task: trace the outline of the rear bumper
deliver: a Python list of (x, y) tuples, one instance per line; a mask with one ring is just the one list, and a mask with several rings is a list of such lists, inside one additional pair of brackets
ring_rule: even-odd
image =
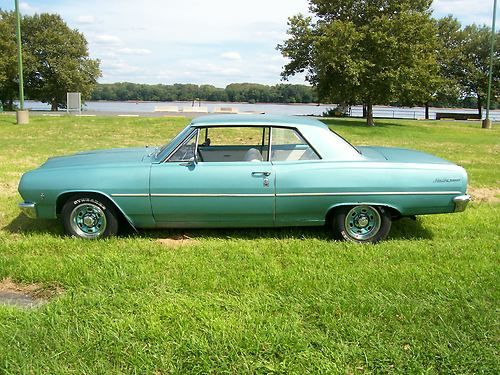
[(19, 206), (20, 210), (28, 217), (33, 219), (37, 218), (37, 214), (36, 205), (35, 203), (27, 202), (22, 202), (24, 203), (20, 203)]
[(468, 195), (462, 195), (454, 198), (453, 201), (455, 204), (455, 208), (454, 212), (461, 212), (465, 211), (466, 208), (471, 199), (472, 198)]

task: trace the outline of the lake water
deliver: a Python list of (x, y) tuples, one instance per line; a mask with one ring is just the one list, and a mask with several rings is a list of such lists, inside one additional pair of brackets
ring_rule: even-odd
[[(194, 104), (197, 106), (207, 107), (208, 112), (214, 112), (215, 108), (228, 107), (236, 108), (240, 112), (251, 112), (281, 115), (312, 115), (319, 116), (329, 109), (336, 106), (333, 104), (287, 104), (255, 103), (257, 104), (243, 103), (213, 102), (202, 102)], [(84, 111), (92, 112), (115, 113), (143, 113), (154, 112), (155, 107), (168, 106), (172, 106), (184, 109), (189, 112), (192, 107), (192, 102), (136, 102), (114, 101), (87, 101), (84, 107)], [(404, 107), (374, 106), (374, 117), (421, 119), (425, 118), (425, 108), (421, 107), (414, 107), (408, 108)], [(476, 114), (478, 110), (472, 109), (458, 109), (430, 108), (430, 118), (435, 119), (436, 112), (455, 112)], [(25, 103), (25, 107), (31, 110), (40, 111), (50, 110), (50, 106), (44, 103), (27, 100)], [(353, 117), (362, 117), (362, 106), (353, 106), (351, 112)], [(496, 121), (500, 121), (500, 110), (490, 111), (490, 118)]]

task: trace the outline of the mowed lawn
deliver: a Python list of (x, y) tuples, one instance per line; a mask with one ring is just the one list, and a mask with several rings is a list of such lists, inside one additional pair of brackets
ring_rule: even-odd
[(21, 173), (38, 166), (50, 156), (90, 149), (164, 144), (189, 121), (182, 118), (32, 117), (29, 125), (17, 126), (13, 115), (0, 115), (0, 281), (7, 278), (21, 285), (34, 283), (58, 294), (47, 303), (31, 311), (0, 305), (0, 373), (13, 374), (105, 373), (178, 374), (215, 373), (479, 373), (498, 374), (500, 370), (499, 353), (500, 271), (499, 264), (500, 194), (500, 124), (492, 130), (482, 130), (477, 122), (442, 122), (379, 120), (377, 128), (366, 128), (358, 120), (326, 120), (330, 127), (353, 143), (398, 146), (431, 152), (464, 166), (469, 171), (471, 192), (475, 199), (465, 213), (419, 217), (416, 222), (406, 219), (394, 223), (389, 240), (376, 245), (359, 245), (333, 241), (325, 228), (298, 228), (247, 230), (175, 230), (153, 231), (102, 241), (86, 241), (65, 237), (58, 222), (30, 220), (19, 214), (17, 184)]

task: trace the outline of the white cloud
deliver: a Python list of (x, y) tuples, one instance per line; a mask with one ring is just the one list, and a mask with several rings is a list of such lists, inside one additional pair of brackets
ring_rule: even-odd
[(241, 60), (241, 56), (239, 52), (234, 52), (235, 51), (231, 52), (225, 52), (221, 54), (221, 56), (223, 59), (232, 60)]
[(76, 22), (80, 24), (94, 24), (95, 22), (95, 17), (90, 15), (81, 15), (76, 18)]
[(99, 34), (101, 35), (97, 35), (93, 38), (96, 43), (110, 45), (114, 45), (121, 44), (122, 42), (121, 38), (117, 36), (108, 34)]
[(128, 64), (127, 62), (119, 61), (109, 61), (107, 62), (103, 62), (102, 67), (108, 71), (108, 72), (112, 72), (113, 75), (120, 74), (124, 74), (142, 72), (143, 70), (142, 68)]
[(26, 2), (21, 2), (20, 1), (19, 6), (20, 13), (30, 15), (32, 15), (38, 12), (38, 10)]
[(434, 15), (437, 17), (442, 17), (450, 14), (459, 19), (463, 25), (475, 23), (478, 24), (486, 24), (491, 27), (493, 8), (493, 0), (434, 0), (432, 7), (434, 10)]
[[(273, 84), (280, 82), (280, 71), (286, 61), (274, 47), (286, 38), (287, 18), (298, 13), (308, 13), (308, 0), (256, 0), (250, 1), (220, 0), (144, 0), (138, 5), (137, 0), (110, 0), (60, 1), (22, 0), (21, 8), (26, 15), (32, 12), (48, 12), (60, 14), (70, 27), (77, 28), (88, 38), (91, 56), (102, 60), (103, 82), (128, 81), (151, 83), (167, 83), (182, 82), (207, 83), (222, 87), (231, 82), (251, 81), (260, 83)], [(491, 26), (492, 0), (433, 0), (434, 16), (441, 17), (451, 13), (463, 23), (485, 23)], [(0, 0), (0, 8), (13, 9), (13, 0)], [(303, 83), (303, 75), (290, 78), (293, 83)]]
[(152, 53), (152, 51), (148, 49), (142, 48), (131, 48), (125, 47), (127, 48), (120, 48), (115, 50), (117, 53), (131, 55), (148, 55)]

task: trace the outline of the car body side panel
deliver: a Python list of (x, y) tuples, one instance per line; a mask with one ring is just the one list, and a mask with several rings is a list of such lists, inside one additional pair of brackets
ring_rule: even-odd
[(331, 208), (341, 205), (368, 204), (388, 206), (397, 210), (404, 216), (454, 212), (453, 198), (464, 193), (467, 178), (464, 169), (451, 164), (438, 164), (432, 165), (424, 164), (404, 165), (396, 163), (348, 162), (274, 162), (276, 177), (276, 225), (315, 225), (324, 222), (327, 213)]
[(173, 162), (152, 165), (151, 174), (151, 201), (154, 217), (159, 227), (268, 227), (274, 225), (274, 177), (271, 162), (227, 162), (211, 163), (200, 162), (196, 164), (192, 163)]
[(149, 193), (149, 177), (150, 163), (122, 163), (117, 165), (59, 168), (40, 169), (27, 173), (23, 176), (18, 189), (25, 201), (36, 203), (38, 216), (41, 218), (52, 219), (56, 218), (56, 203), (59, 196), (66, 193), (75, 192), (86, 192), (101, 193), (114, 201), (130, 220), (133, 225), (138, 227), (147, 226), (154, 226), (154, 221), (152, 217)]

